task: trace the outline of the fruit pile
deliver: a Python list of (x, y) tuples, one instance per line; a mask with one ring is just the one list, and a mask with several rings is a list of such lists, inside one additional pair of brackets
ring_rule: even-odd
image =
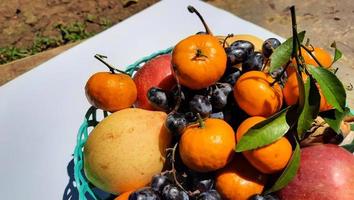
[[(105, 61), (104, 56), (96, 55), (98, 59), (108, 66), (111, 72), (100, 72), (93, 75), (87, 82), (85, 89), (88, 101), (95, 107), (112, 113), (95, 126), (84, 145), (84, 169), (87, 179), (95, 186), (114, 195), (116, 200), (186, 200), (190, 199), (205, 200), (266, 200), (282, 199), (286, 200), (319, 199), (331, 199), (350, 200), (354, 195), (354, 170), (350, 170), (354, 165), (354, 157), (348, 152), (338, 145), (349, 131), (348, 124), (343, 120), (350, 114), (345, 104), (346, 95), (344, 87), (330, 67), (342, 55), (336, 47), (334, 58), (322, 48), (312, 47), (308, 40), (304, 45), (305, 32), (297, 33), (294, 7), (291, 8), (293, 23), (293, 36), (282, 43), (276, 38), (269, 38), (264, 41), (254, 36), (242, 35), (214, 36), (197, 10), (189, 5), (188, 10), (192, 13), (196, 13), (205, 27), (205, 31), (189, 36), (175, 45), (171, 54), (166, 54), (155, 57), (135, 71), (133, 76), (129, 73), (116, 69)], [(320, 145), (312, 146), (308, 139), (319, 116), (329, 125), (332, 135), (319, 134), (323, 139)]]

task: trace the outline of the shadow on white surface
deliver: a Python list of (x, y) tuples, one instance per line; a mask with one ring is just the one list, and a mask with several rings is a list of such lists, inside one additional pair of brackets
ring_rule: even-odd
[[(69, 179), (67, 186), (66, 186), (64, 191), (62, 200), (80, 200), (78, 191), (76, 187), (74, 176), (74, 161), (73, 159), (68, 163), (67, 167), (67, 171)], [(116, 196), (105, 192), (97, 188), (96, 188), (92, 185), (90, 185), (97, 198), (101, 200), (113, 200)], [(87, 200), (93, 200), (93, 198), (86, 195)]]

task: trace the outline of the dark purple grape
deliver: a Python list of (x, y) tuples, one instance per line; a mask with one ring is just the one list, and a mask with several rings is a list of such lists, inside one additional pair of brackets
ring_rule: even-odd
[(185, 191), (180, 191), (180, 196), (179, 200), (189, 200), (190, 199), (188, 195)]
[(258, 194), (254, 195), (251, 197), (250, 196), (250, 200), (265, 200), (265, 198), (261, 195)]
[(214, 185), (214, 175), (216, 174), (210, 173), (203, 173), (191, 172), (190, 176), (191, 176), (192, 191), (197, 191), (197, 189), (201, 193), (208, 191), (212, 189)]
[(214, 184), (214, 183), (213, 179), (204, 179), (206, 180), (201, 180), (197, 183), (196, 188), (197, 189), (201, 192), (201, 193), (206, 192), (212, 189)]
[(218, 84), (218, 88), (219, 88), (223, 91), (226, 96), (228, 96), (231, 91), (232, 93), (233, 89), (233, 88), (231, 84), (227, 83), (218, 83), (217, 86)]
[(180, 113), (173, 113), (175, 112), (168, 114), (167, 119), (166, 117), (165, 125), (169, 131), (175, 135), (176, 136), (180, 135), (183, 131), (187, 125), (187, 121), (184, 114)]
[(185, 115), (185, 117), (188, 123), (192, 123), (197, 121), (198, 119), (197, 115), (195, 113), (191, 112), (186, 112)]
[(264, 196), (265, 200), (279, 200), (279, 198), (273, 194), (268, 194)]
[(167, 112), (167, 111), (171, 110), (171, 109), (173, 105), (172, 95), (168, 92), (160, 88), (156, 87), (153, 87), (148, 90), (147, 95), (148, 99), (150, 103), (155, 109)]
[[(182, 86), (181, 87), (181, 101), (185, 101), (186, 99), (186, 93), (190, 92), (189, 91), (189, 89)], [(179, 95), (178, 87), (176, 85), (174, 88), (173, 86), (172, 93), (175, 101), (176, 101)]]
[(234, 42), (230, 45), (231, 50), (232, 49), (243, 49), (247, 51), (249, 53), (253, 52), (254, 50), (254, 46), (251, 42), (244, 40), (238, 40)]
[(225, 107), (227, 103), (227, 95), (225, 95), (225, 93), (219, 88), (217, 88), (213, 90), (210, 101), (211, 101), (212, 107), (217, 109), (221, 109)]
[(236, 64), (244, 62), (250, 54), (252, 54), (254, 50), (254, 45), (248, 41), (242, 40), (238, 40), (234, 42), (227, 48), (226, 47), (227, 61), (228, 65), (232, 66)]
[(156, 192), (161, 192), (164, 187), (171, 182), (169, 181), (171, 180), (167, 179), (169, 178), (163, 175), (159, 174), (154, 176), (153, 177), (151, 181), (150, 185), (153, 191), (154, 190)]
[(221, 198), (219, 194), (216, 190), (211, 190), (204, 192), (197, 196), (199, 197), (195, 198), (198, 200), (221, 200)]
[(286, 83), (287, 77), (288, 77), (286, 72), (283, 73), (283, 70), (285, 69), (282, 67), (278, 68), (277, 69), (270, 73), (268, 74), (270, 74), (272, 78), (277, 79), (277, 77), (281, 75), (282, 72), (283, 74), (282, 73), (282, 77), (281, 77), (279, 82), (283, 85)]
[(161, 193), (164, 200), (189, 200), (189, 198), (187, 194), (184, 191), (180, 191), (178, 187), (170, 184), (164, 187), (162, 193)]
[(203, 118), (209, 116), (212, 110), (212, 106), (210, 102), (207, 97), (200, 95), (196, 95), (190, 100), (189, 105), (189, 107), (190, 111), (194, 113), (199, 113)]
[(220, 112), (212, 113), (211, 113), (209, 117), (212, 118), (220, 119), (224, 119), (224, 114), (221, 110)]
[(131, 194), (130, 193), (129, 200), (160, 200), (160, 198), (158, 194), (150, 188), (146, 187), (147, 188), (143, 188), (136, 191)]
[(179, 191), (177, 187), (170, 184), (164, 187), (162, 192), (162, 196), (164, 200), (172, 200), (177, 199), (177, 198), (179, 195)]
[(254, 195), (249, 199), (252, 200), (279, 200), (279, 198), (273, 195), (269, 194), (263, 196), (259, 194), (255, 195)]
[(234, 86), (237, 80), (240, 76), (241, 74), (241, 70), (237, 69), (239, 68), (234, 68), (233, 72), (229, 73), (222, 78), (222, 82), (230, 84), (232, 86)]
[(262, 52), (265, 58), (269, 58), (273, 52), (273, 50), (277, 48), (277, 47), (281, 45), (280, 41), (278, 39), (274, 38), (267, 38), (269, 39), (265, 40), (262, 46)]
[(259, 52), (254, 52), (254, 53), (250, 55), (247, 59), (242, 65), (242, 72), (255, 71), (253, 70), (258, 71), (262, 70), (263, 64), (264, 59), (262, 54)]

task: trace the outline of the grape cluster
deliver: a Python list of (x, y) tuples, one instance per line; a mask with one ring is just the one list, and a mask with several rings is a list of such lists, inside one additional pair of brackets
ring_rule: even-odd
[[(197, 121), (197, 112), (203, 118), (209, 117), (222, 119), (232, 124), (233, 115), (241, 112), (237, 107), (234, 102), (232, 91), (237, 80), (243, 73), (254, 70), (261, 70), (264, 68), (265, 62), (270, 56), (275, 48), (276, 48), (281, 44), (280, 41), (275, 38), (270, 38), (265, 40), (262, 47), (262, 52), (255, 51), (255, 47), (251, 42), (244, 40), (238, 40), (234, 42), (229, 46), (224, 48), (227, 55), (227, 65), (225, 73), (220, 80), (216, 84), (200, 90), (192, 90), (182, 86), (180, 88), (176, 87), (171, 91), (164, 90), (160, 88), (154, 87), (150, 88), (147, 95), (150, 102), (156, 110), (164, 111), (170, 113), (168, 116), (165, 125), (177, 138), (182, 133), (185, 127)], [(274, 77), (281, 72), (275, 72)], [(173, 110), (176, 108), (176, 104), (178, 104), (178, 110)], [(178, 98), (180, 98), (180, 102), (178, 103)]]
[(270, 194), (268, 194), (263, 196), (261, 195), (254, 195), (254, 196), (249, 199), (251, 200), (279, 200), (279, 198), (274, 195)]
[(202, 178), (197, 179), (194, 177), (190, 182), (190, 188), (197, 192), (193, 194), (189, 194), (178, 186), (172, 181), (168, 174), (166, 175), (158, 174), (153, 177), (150, 184), (150, 187), (145, 187), (134, 192), (129, 196), (129, 200), (161, 200), (159, 199), (168, 200), (187, 200), (191, 199), (200, 200), (222, 200), (219, 194), (213, 187), (214, 184), (212, 179), (200, 179)]
[[(238, 123), (249, 116), (238, 107), (234, 100), (233, 89), (239, 77), (244, 73), (254, 70), (260, 71), (264, 68), (268, 60), (274, 49), (280, 45), (280, 41), (274, 38), (270, 38), (264, 41), (262, 48), (262, 52), (255, 51), (255, 47), (251, 42), (243, 40), (237, 40), (224, 49), (227, 55), (227, 64), (225, 72), (219, 81), (209, 87), (198, 90), (193, 90), (180, 85), (175, 87), (171, 90), (164, 90), (157, 87), (153, 87), (148, 91), (147, 96), (150, 103), (155, 109), (168, 113), (165, 123), (165, 127), (174, 135), (175, 141), (177, 141), (187, 126), (191, 124), (198, 123), (198, 119), (209, 118), (217, 118), (222, 119), (229, 123), (233, 128), (238, 127)], [(130, 195), (129, 200), (137, 200), (144, 199), (153, 200), (157, 199), (170, 200), (187, 200), (191, 199), (200, 200), (217, 200), (222, 199), (214, 187), (214, 174), (202, 174), (193, 172), (184, 165), (180, 159), (177, 151), (172, 159), (170, 154), (167, 155), (166, 164), (165, 168), (174, 170), (174, 178), (170, 172), (156, 175), (151, 180), (150, 186), (141, 189), (134, 192)], [(263, 196), (257, 195), (251, 198), (254, 200), (274, 200), (277, 198), (270, 195)], [(172, 167), (172, 161), (175, 166)]]

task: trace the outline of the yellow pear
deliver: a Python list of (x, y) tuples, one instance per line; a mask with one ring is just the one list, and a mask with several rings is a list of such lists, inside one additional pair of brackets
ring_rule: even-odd
[(163, 125), (167, 116), (165, 112), (151, 111), (135, 108), (127, 108), (114, 113), (102, 120), (93, 130), (90, 134), (84, 148), (84, 167), (85, 173), (89, 181), (99, 188), (107, 192), (116, 194), (137, 189), (146, 185), (151, 181), (152, 176), (162, 171), (165, 159), (166, 151), (171, 141), (171, 135)]

